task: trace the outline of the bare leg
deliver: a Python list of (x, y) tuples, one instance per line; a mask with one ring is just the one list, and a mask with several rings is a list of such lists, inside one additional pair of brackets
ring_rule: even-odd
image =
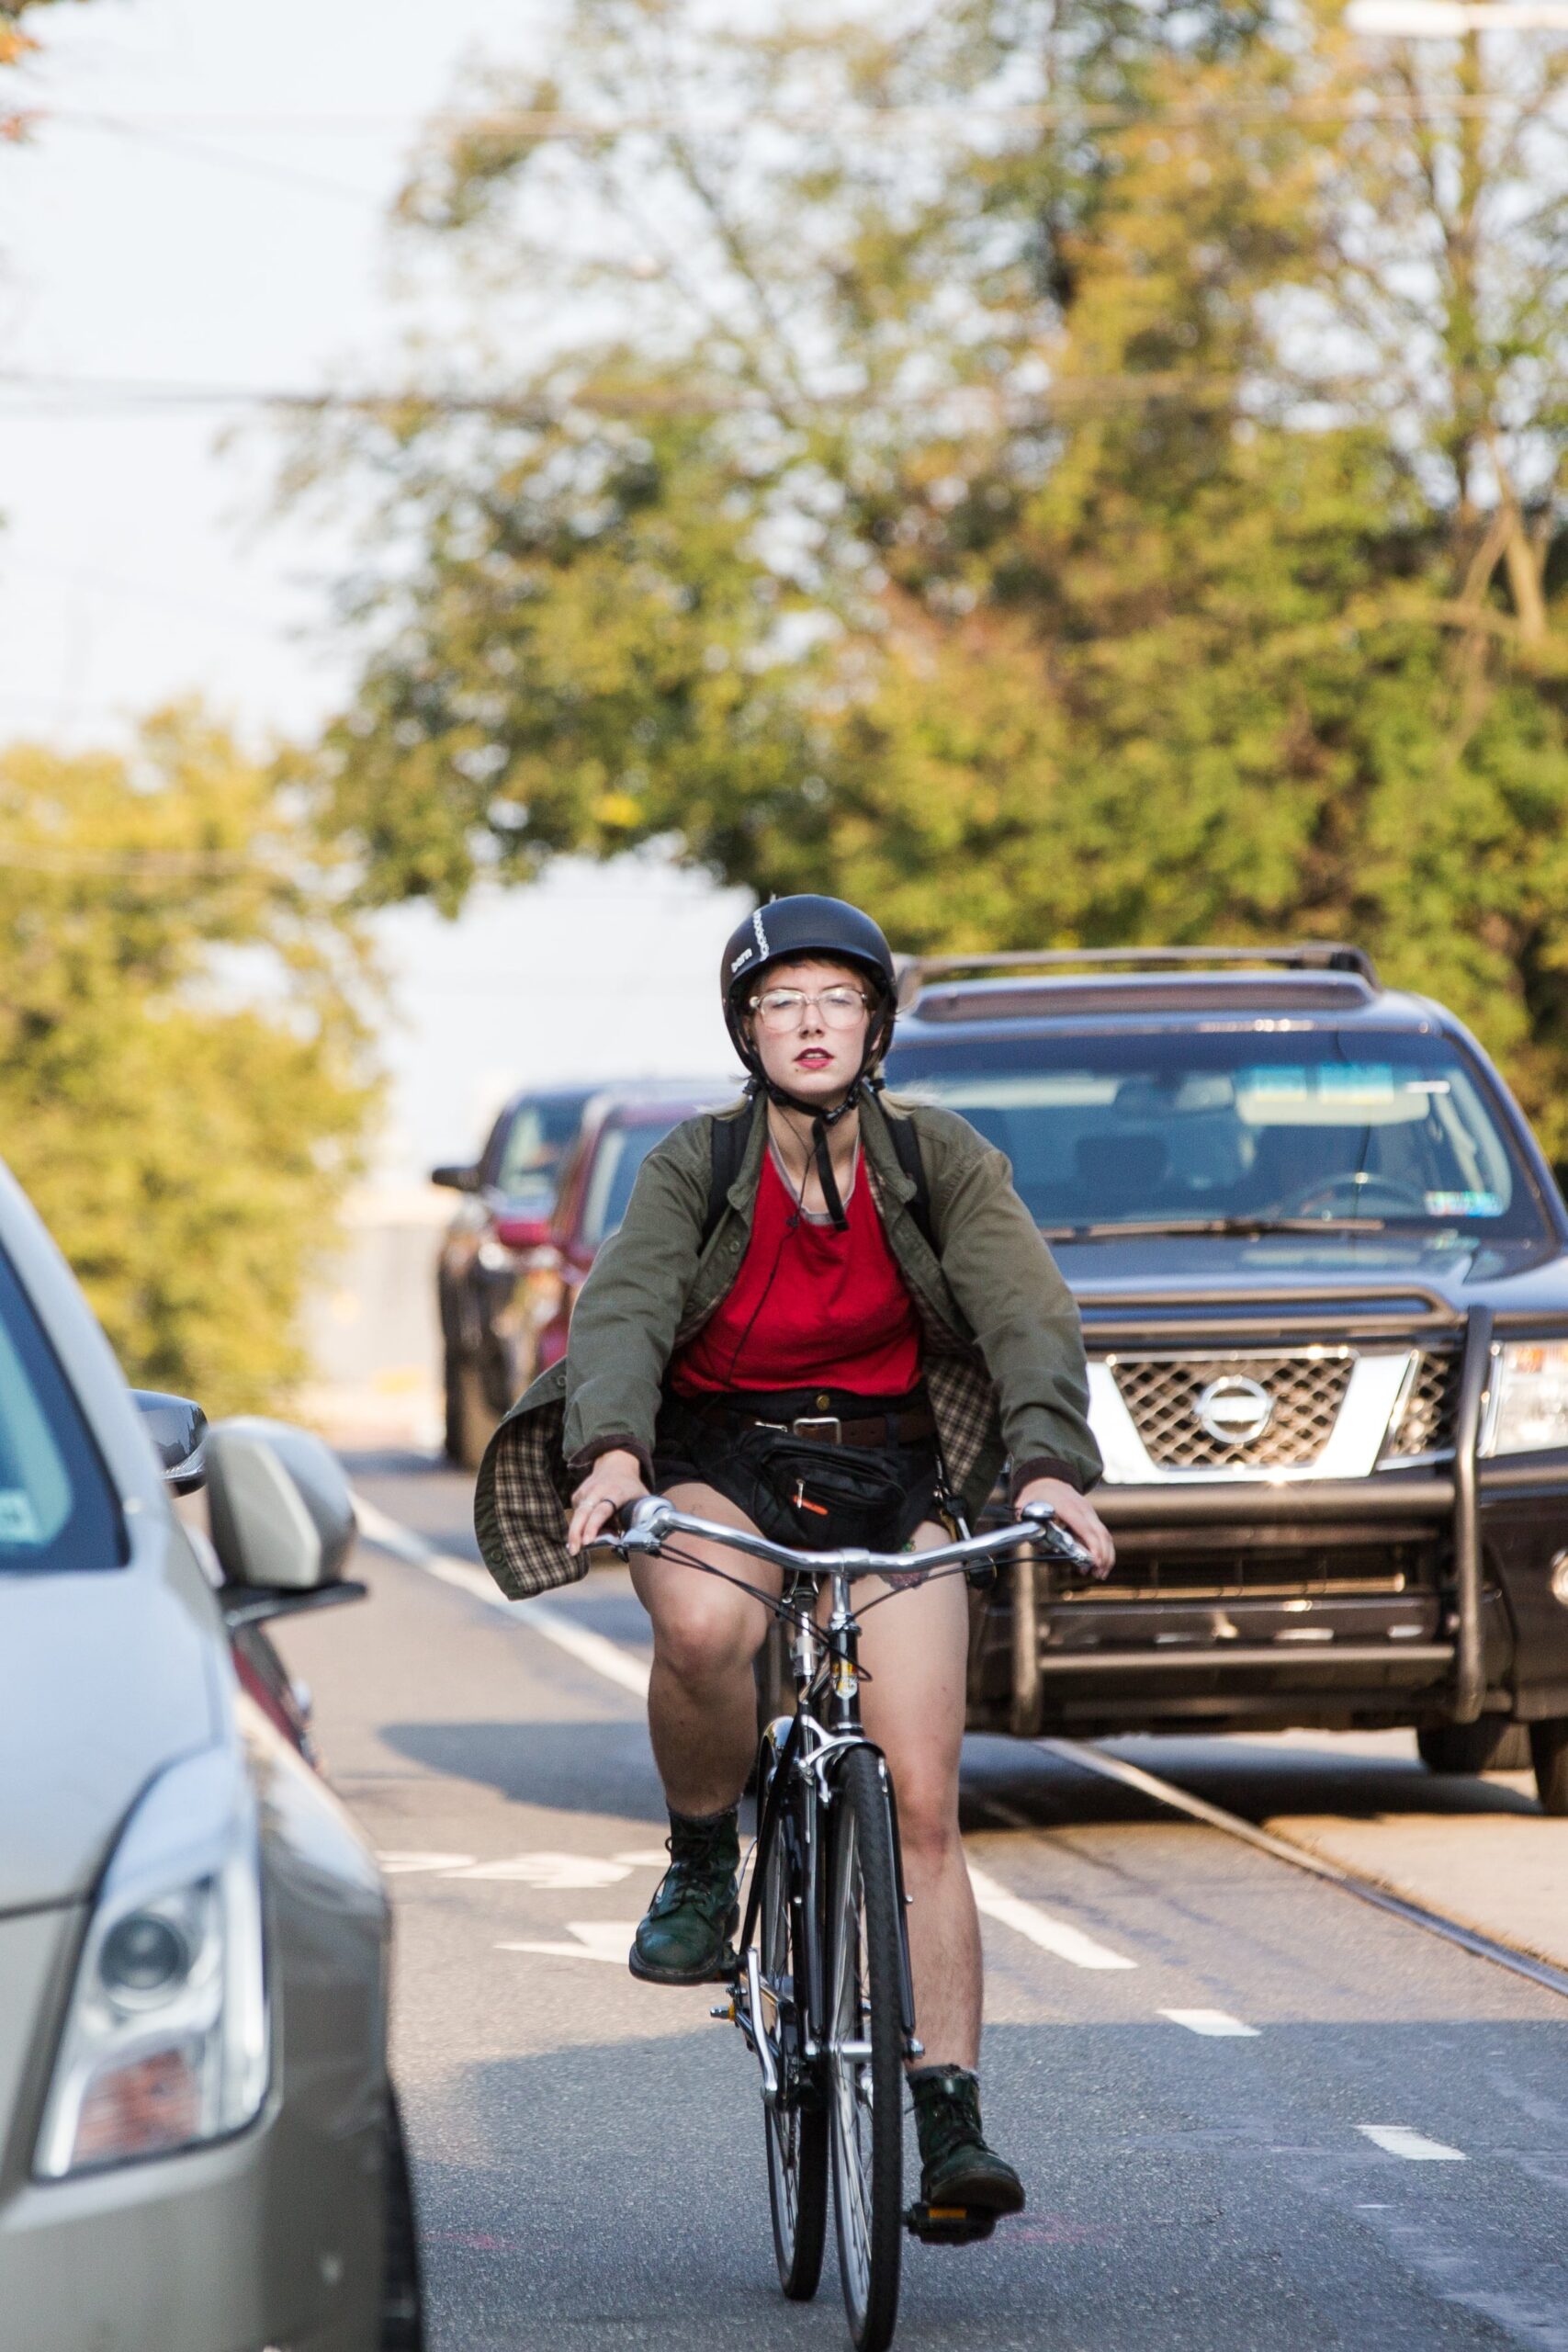
[[(757, 1744), (755, 1687), (750, 1668), (770, 1621), (761, 1603), (721, 1580), (671, 1559), (638, 1558), (630, 1566), (635, 1589), (652, 1623), (655, 1653), (649, 1695), (649, 1737), (671, 1810), (694, 1816), (710, 1815), (735, 1804), (744, 1785)], [(723, 1547), (682, 1536), (679, 1548), (775, 1595), (781, 1584), (779, 1572)], [(683, 1512), (745, 1529), (752, 1524), (728, 1499), (704, 1485), (671, 1487), (667, 1498)]]
[[(886, 1755), (897, 1797), (907, 1893), (913, 1898), (908, 1915), (918, 2030), (926, 2051), (921, 2064), (975, 2068), (978, 2055), (983, 1984), (978, 1921), (959, 1835), (959, 1763), (964, 1720), (968, 1589), (962, 1577), (948, 1577), (919, 1589), (905, 1589), (864, 1617), (860, 1648), (871, 1678), (862, 1690), (865, 1728)], [(926, 1549), (949, 1541), (946, 1532), (928, 1521), (916, 1532), (915, 1548)], [(857, 1611), (886, 1587), (868, 1579), (854, 1586)]]

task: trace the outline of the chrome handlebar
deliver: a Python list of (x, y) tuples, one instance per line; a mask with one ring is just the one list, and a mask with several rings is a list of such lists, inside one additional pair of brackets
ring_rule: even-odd
[(626, 1528), (594, 1536), (585, 1549), (606, 1549), (622, 1560), (637, 1555), (658, 1556), (668, 1536), (682, 1535), (705, 1538), (779, 1567), (787, 1574), (854, 1577), (874, 1575), (888, 1576), (987, 1562), (1026, 1544), (1037, 1543), (1075, 1567), (1092, 1572), (1090, 1555), (1061, 1525), (1050, 1506), (1023, 1505), (1020, 1522), (918, 1553), (879, 1554), (858, 1547), (809, 1553), (777, 1544), (757, 1532), (685, 1514), (660, 1497), (646, 1497), (632, 1506)]

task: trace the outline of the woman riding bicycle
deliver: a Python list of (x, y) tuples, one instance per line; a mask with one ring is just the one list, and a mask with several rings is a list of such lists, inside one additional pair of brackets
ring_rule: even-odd
[[(1100, 1475), (1077, 1309), (998, 1152), (955, 1113), (886, 1095), (876, 1076), (894, 1028), (895, 969), (886, 938), (866, 914), (829, 897), (775, 899), (736, 930), (720, 967), (725, 1019), (750, 1080), (739, 1105), (682, 1123), (644, 1161), (622, 1227), (602, 1249), (577, 1304), (567, 1360), (537, 1379), (496, 1433), (479, 1476), (475, 1520), (484, 1557), (502, 1589), (521, 1598), (583, 1573), (584, 1549), (626, 1505), (656, 1489), (683, 1511), (807, 1550), (850, 1544), (912, 1555), (950, 1540), (943, 1517), (977, 1515), (1008, 1459), (1013, 1504), (1046, 1503), (1105, 1573), (1113, 1549), (1084, 1492)], [(976, 2074), (983, 1987), (978, 1925), (959, 1837), (959, 1762), (965, 1712), (967, 1606), (962, 1578), (918, 1586), (869, 1616), (861, 1645), (866, 1730), (886, 1754), (898, 1807), (917, 2012), (926, 2057), (911, 2074), (926, 2202), (996, 2214), (1022, 2209), (1022, 2183), (982, 2137)], [(738, 1803), (756, 1746), (752, 1663), (770, 1623), (764, 1606), (732, 1584), (667, 1560), (642, 1558), (631, 1573), (654, 1630), (649, 1724), (671, 1815), (671, 1866), (637, 1932), (629, 1964), (639, 1978), (678, 1984), (725, 1979), (732, 1967), (739, 1865)], [(733, 1569), (735, 1556), (712, 1544), (709, 1564)]]

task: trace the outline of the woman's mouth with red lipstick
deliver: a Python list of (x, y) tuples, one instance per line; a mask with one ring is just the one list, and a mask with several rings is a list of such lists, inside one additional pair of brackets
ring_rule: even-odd
[(831, 1067), (833, 1057), (827, 1048), (814, 1047), (806, 1047), (795, 1056), (795, 1065), (800, 1070), (815, 1071)]

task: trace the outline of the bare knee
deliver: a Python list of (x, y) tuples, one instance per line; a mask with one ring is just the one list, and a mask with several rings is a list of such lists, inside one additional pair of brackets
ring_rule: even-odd
[(658, 1661), (682, 1683), (697, 1686), (723, 1680), (749, 1667), (761, 1638), (746, 1615), (723, 1605), (714, 1605), (703, 1595), (683, 1598), (659, 1611), (654, 1623), (655, 1651)]
[(895, 1772), (900, 1842), (906, 1857), (918, 1867), (939, 1867), (960, 1844), (957, 1776), (918, 1769), (901, 1778)]

